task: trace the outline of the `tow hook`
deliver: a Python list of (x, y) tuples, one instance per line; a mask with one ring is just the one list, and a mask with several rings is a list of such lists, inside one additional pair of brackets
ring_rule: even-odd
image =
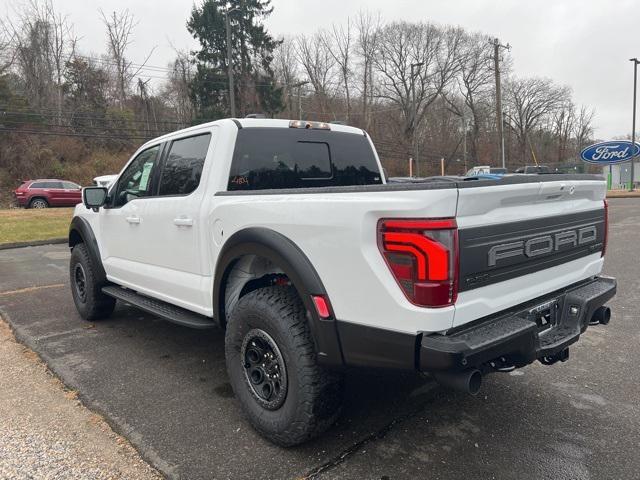
[(546, 356), (539, 359), (540, 362), (545, 365), (552, 365), (558, 362), (566, 362), (569, 358), (569, 348), (566, 348), (554, 355), (550, 356)]

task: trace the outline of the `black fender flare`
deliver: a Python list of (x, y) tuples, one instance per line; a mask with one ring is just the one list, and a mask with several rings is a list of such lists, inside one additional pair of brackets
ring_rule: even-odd
[(303, 251), (289, 238), (271, 229), (260, 227), (250, 227), (234, 233), (224, 244), (219, 254), (214, 276), (213, 302), (214, 312), (222, 326), (226, 317), (224, 306), (225, 287), (230, 267), (241, 257), (247, 255), (256, 255), (267, 259), (280, 268), (285, 273), (300, 296), (310, 315), (310, 327), (318, 356), (318, 361), (325, 365), (340, 366), (344, 363), (336, 327), (335, 319), (319, 319), (311, 295), (326, 295), (326, 290), (317, 272)]
[(96, 267), (95, 275), (99, 283), (107, 283), (106, 274), (102, 262), (97, 240), (91, 226), (87, 220), (81, 217), (74, 216), (69, 227), (69, 231), (68, 244), (71, 249), (80, 242), (85, 244), (92, 262)]

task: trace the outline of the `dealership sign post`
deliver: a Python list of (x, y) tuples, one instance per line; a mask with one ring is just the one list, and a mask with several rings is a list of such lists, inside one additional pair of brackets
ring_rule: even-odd
[(582, 150), (580, 156), (583, 161), (593, 164), (603, 165), (609, 165), (608, 186), (611, 189), (611, 165), (630, 161), (636, 158), (640, 153), (640, 144), (636, 142), (635, 145), (630, 141), (619, 140), (621, 141), (610, 141), (598, 143), (587, 147)]

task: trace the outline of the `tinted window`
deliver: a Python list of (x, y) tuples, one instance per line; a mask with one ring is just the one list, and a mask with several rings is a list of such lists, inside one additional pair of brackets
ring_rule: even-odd
[(129, 165), (119, 179), (116, 192), (114, 199), (114, 206), (121, 206), (134, 199), (146, 197), (151, 195), (153, 191), (153, 178), (156, 167), (156, 163), (159, 146), (155, 146), (141, 152)]
[(63, 188), (68, 189), (74, 189), (76, 190), (81, 188), (80, 186), (72, 182), (62, 182), (63, 186)]
[(173, 141), (163, 167), (162, 178), (160, 184), (159, 195), (185, 195), (190, 193), (198, 187), (200, 180), (204, 163), (211, 137), (210, 133)]
[(332, 178), (332, 171), (329, 146), (327, 143), (315, 142), (302, 142), (298, 141), (295, 145), (293, 159), (294, 157), (294, 169), (302, 180), (328, 178)]
[(330, 131), (275, 128), (244, 128), (238, 132), (229, 179), (228, 190), (252, 190), (286, 188), (297, 188), (331, 186), (381, 184), (382, 180), (374, 154), (368, 141), (364, 135)]
[(31, 184), (29, 188), (34, 188), (32, 189), (41, 188), (47, 188), (44, 186), (45, 182), (35, 182)]
[(53, 181), (49, 181), (47, 182), (42, 182), (43, 186), (43, 187), (40, 188), (57, 189), (63, 189), (62, 182)]

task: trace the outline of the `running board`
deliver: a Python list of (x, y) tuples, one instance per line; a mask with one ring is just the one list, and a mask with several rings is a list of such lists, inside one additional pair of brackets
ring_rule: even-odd
[(163, 301), (139, 294), (132, 290), (117, 286), (106, 286), (101, 289), (103, 293), (152, 314), (174, 323), (184, 326), (196, 329), (208, 329), (217, 327), (217, 323), (211, 318), (190, 311)]

